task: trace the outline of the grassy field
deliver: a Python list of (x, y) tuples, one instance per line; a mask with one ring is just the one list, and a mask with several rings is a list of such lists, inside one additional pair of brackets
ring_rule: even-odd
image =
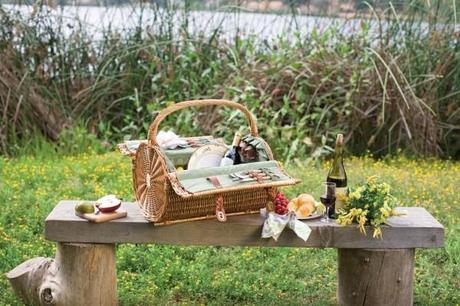
[[(219, 305), (335, 305), (336, 269), (336, 250), (282, 248), (276, 249), (240, 248), (150, 246), (138, 245), (120, 245), (117, 250), (119, 298), (122, 305), (194, 304)], [(43, 239), (43, 220), (60, 199), (95, 199), (107, 193), (115, 193), (126, 199), (132, 200), (130, 161), (115, 152), (99, 155), (82, 155), (71, 157), (38, 159), (30, 157), (11, 159), (0, 158), (0, 273), (5, 273), (23, 261), (36, 256), (54, 256), (54, 244)], [(460, 300), (460, 280), (458, 276), (460, 269), (460, 206), (457, 189), (460, 184), (460, 162), (433, 160), (409, 160), (402, 158), (375, 161), (369, 158), (349, 158), (346, 164), (352, 186), (368, 175), (378, 174), (391, 184), (402, 205), (424, 207), (446, 226), (446, 244), (445, 249), (417, 250), (416, 259), (415, 305), (458, 305)], [(320, 182), (325, 176), (327, 162), (316, 168), (290, 168), (290, 173), (304, 180), (301, 185), (285, 190), (289, 197), (302, 191), (319, 195)], [(0, 305), (20, 305), (4, 277), (0, 277)]]

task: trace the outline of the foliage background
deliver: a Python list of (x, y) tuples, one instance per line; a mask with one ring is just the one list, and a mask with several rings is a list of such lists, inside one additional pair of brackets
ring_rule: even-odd
[[(345, 132), (347, 148), (354, 154), (363, 155), (368, 151), (379, 157), (402, 152), (417, 156), (437, 156), (458, 158), (460, 154), (460, 110), (459, 106), (460, 50), (456, 12), (449, 1), (411, 2), (398, 12), (392, 4), (375, 12), (372, 8), (357, 19), (348, 20), (357, 27), (353, 33), (344, 33), (341, 26), (333, 23), (325, 29), (300, 34), (303, 30), (295, 26), (296, 14), (292, 15), (292, 38), (286, 36), (260, 41), (256, 36), (244, 35), (244, 30), (229, 38), (219, 26), (206, 32), (191, 30), (192, 16), (186, 3), (177, 20), (173, 4), (164, 8), (149, 2), (141, 4), (141, 11), (153, 15), (153, 23), (147, 23), (139, 14), (138, 26), (116, 29), (109, 27), (100, 29), (101, 39), (94, 40), (87, 25), (78, 20), (70, 29), (66, 20), (49, 14), (51, 9), (38, 1), (34, 7), (34, 13), (28, 17), (8, 12), (0, 7), (0, 104), (3, 112), (0, 117), (0, 153), (8, 155), (16, 155), (33, 150), (35, 138), (56, 141), (65, 128), (80, 128), (96, 135), (99, 139), (113, 144), (126, 138), (145, 138), (148, 125), (156, 112), (174, 101), (205, 98), (228, 98), (247, 105), (258, 117), (261, 134), (270, 142), (276, 153), (288, 162), (294, 160), (300, 165), (305, 158), (324, 154), (325, 143), (330, 143), (338, 131)], [(244, 126), (242, 119), (232, 111), (210, 108), (177, 114), (165, 123), (165, 128), (172, 127), (182, 134), (214, 133), (219, 136), (231, 137), (227, 130)]]

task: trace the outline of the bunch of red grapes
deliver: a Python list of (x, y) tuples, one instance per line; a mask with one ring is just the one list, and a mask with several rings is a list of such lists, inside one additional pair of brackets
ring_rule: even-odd
[(289, 201), (282, 192), (278, 192), (275, 197), (274, 204), (275, 202), (275, 212), (280, 215), (284, 215), (288, 213), (288, 208), (287, 208)]

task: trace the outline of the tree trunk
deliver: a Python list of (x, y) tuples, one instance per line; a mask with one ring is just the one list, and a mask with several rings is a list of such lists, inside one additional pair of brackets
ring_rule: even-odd
[(338, 279), (337, 296), (339, 305), (347, 305), (354, 306), (358, 305), (381, 306), (385, 305), (398, 306), (405, 306), (413, 304), (413, 285), (414, 263), (414, 249), (338, 249)]
[(117, 298), (115, 244), (82, 244), (58, 243), (56, 258), (54, 259), (40, 257), (29, 260), (21, 264), (8, 273), (7, 277), (16, 293), (26, 305), (70, 305), (74, 306), (99, 305), (117, 305)]

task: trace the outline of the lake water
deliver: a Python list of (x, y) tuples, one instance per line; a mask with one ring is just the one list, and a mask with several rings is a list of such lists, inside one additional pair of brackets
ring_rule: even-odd
[[(311, 33), (315, 29), (320, 33), (332, 26), (345, 34), (351, 34), (361, 30), (361, 20), (357, 19), (346, 20), (338, 18), (266, 14), (246, 12), (225, 12), (195, 11), (187, 13), (188, 17), (190, 30), (197, 32), (210, 33), (220, 26), (223, 32), (224, 36), (231, 37), (238, 33), (243, 36), (253, 35), (258, 39), (264, 39), (268, 40), (282, 36), (287, 39), (296, 33), (300, 35)], [(163, 14), (169, 14), (164, 10), (142, 9), (138, 7), (125, 6), (115, 7), (69, 6), (52, 9), (47, 8), (45, 14), (49, 14), (57, 18), (62, 18), (68, 26), (73, 26), (78, 21), (86, 23), (96, 37), (100, 35), (100, 30), (109, 26), (115, 29), (131, 29), (136, 26), (155, 28), (160, 26), (157, 17)], [(15, 5), (4, 5), (3, 8), (10, 11), (18, 11), (29, 16), (33, 10), (31, 6)], [(178, 29), (185, 12), (173, 12), (173, 18)]]

